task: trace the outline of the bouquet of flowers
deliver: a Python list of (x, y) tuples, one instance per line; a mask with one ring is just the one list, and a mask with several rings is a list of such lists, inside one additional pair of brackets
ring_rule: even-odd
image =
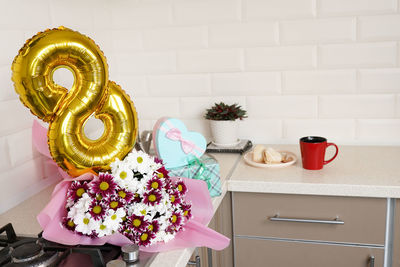
[(90, 181), (73, 181), (67, 192), (67, 199), (66, 203), (67, 215), (63, 220), (63, 226), (78, 234), (93, 237), (102, 237), (119, 232), (138, 245), (146, 247), (160, 241), (165, 242), (172, 240), (177, 233), (183, 229), (185, 224), (191, 217), (191, 205), (185, 201), (185, 195), (188, 189), (182, 179), (171, 179), (161, 160), (154, 158), (143, 152), (134, 150), (121, 161), (117, 159), (111, 165), (111, 173), (100, 173), (98, 178)]

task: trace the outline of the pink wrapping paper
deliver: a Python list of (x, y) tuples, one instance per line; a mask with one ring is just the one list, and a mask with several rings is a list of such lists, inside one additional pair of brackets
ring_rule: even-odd
[[(34, 120), (32, 131), (33, 142), (38, 151), (49, 159), (45, 161), (47, 177), (62, 176), (62, 181), (56, 185), (50, 201), (44, 209), (38, 214), (37, 219), (43, 230), (43, 237), (48, 240), (67, 245), (101, 245), (108, 243), (120, 246), (133, 243), (128, 238), (119, 233), (99, 238), (91, 238), (77, 234), (67, 229), (62, 226), (62, 218), (66, 216), (66, 193), (72, 181), (77, 180), (88, 180), (97, 179), (97, 176), (87, 173), (78, 177), (72, 178), (55, 163), (52, 159), (48, 148), (47, 139), (47, 130)], [(186, 196), (186, 200), (192, 204), (192, 210), (193, 218), (189, 220), (185, 226), (185, 230), (177, 233), (174, 239), (166, 243), (159, 242), (148, 247), (141, 247), (140, 250), (148, 252), (157, 252), (166, 251), (191, 247), (208, 247), (216, 250), (220, 250), (225, 248), (229, 245), (230, 239), (204, 226), (209, 223), (213, 215), (213, 209), (210, 196), (205, 181), (183, 178), (188, 190)]]

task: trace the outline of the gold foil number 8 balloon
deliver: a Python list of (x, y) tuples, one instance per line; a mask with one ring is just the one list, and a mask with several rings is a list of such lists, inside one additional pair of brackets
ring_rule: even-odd
[[(90, 38), (77, 32), (63, 27), (39, 33), (27, 41), (14, 60), (12, 66), (14, 86), (22, 102), (39, 118), (49, 123), (48, 138), (50, 153), (55, 161), (72, 176), (77, 176), (87, 171), (96, 172), (109, 170), (109, 164), (116, 158), (122, 159), (134, 146), (138, 130), (137, 115), (134, 107), (128, 95), (115, 83), (108, 80), (108, 68), (105, 57), (99, 47)], [(86, 137), (83, 129), (85, 124), (93, 114), (104, 123), (104, 131), (102, 136), (96, 140), (92, 140)], [(74, 74), (74, 83), (70, 91), (54, 83), (53, 78), (54, 71), (61, 67), (68, 68)]]

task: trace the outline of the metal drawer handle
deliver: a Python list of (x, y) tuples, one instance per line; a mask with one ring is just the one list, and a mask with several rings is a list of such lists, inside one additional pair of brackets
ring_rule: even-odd
[(345, 221), (339, 220), (338, 216), (336, 219), (332, 220), (323, 220), (307, 219), (291, 218), (279, 217), (278, 213), (276, 216), (270, 217), (269, 218), (270, 221), (280, 221), (291, 222), (310, 223), (331, 224), (339, 225), (343, 225)]
[(369, 261), (369, 267), (374, 267), (375, 260), (375, 256), (370, 256)]

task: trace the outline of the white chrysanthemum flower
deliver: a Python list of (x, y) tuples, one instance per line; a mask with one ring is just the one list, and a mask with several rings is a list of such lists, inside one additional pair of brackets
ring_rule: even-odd
[(119, 208), (115, 211), (112, 209), (108, 210), (107, 215), (103, 223), (104, 225), (113, 231), (117, 231), (122, 221), (122, 219), (126, 214), (125, 210), (123, 208)]
[(129, 184), (133, 183), (132, 182), (133, 177), (133, 173), (131, 169), (125, 164), (120, 164), (120, 166), (112, 172), (112, 173), (115, 178), (116, 183), (121, 187), (124, 188), (128, 188)]
[(112, 173), (115, 173), (117, 169), (119, 169), (122, 163), (119, 158), (116, 158), (111, 164), (110, 162), (110, 166)]
[(76, 226), (75, 230), (83, 234), (89, 235), (93, 232), (92, 231), (96, 229), (96, 222), (89, 213), (78, 213), (73, 219), (73, 221)]
[(155, 239), (154, 237), (153, 242), (167, 242), (173, 239), (174, 237), (174, 235), (173, 234), (162, 231), (159, 231), (159, 232), (155, 234)]
[(73, 207), (70, 207), (69, 212), (68, 210), (67, 217), (70, 218), (74, 218), (79, 212), (80, 214), (80, 210), (75, 206), (71, 206)]
[(75, 203), (73, 199), (71, 198), (67, 198), (66, 207), (67, 208), (68, 208), (72, 207)]
[(149, 173), (151, 170), (151, 166), (154, 162), (151, 157), (147, 154), (141, 151), (138, 151), (134, 150), (124, 159), (128, 162), (128, 167), (135, 171), (142, 173)]
[(106, 236), (106, 235), (110, 235), (112, 234), (112, 230), (111, 227), (109, 227), (102, 222), (98, 221), (98, 225), (96, 225), (96, 229), (95, 230), (99, 237)]
[(161, 163), (157, 163), (153, 161), (155, 160), (152, 158), (152, 163), (150, 165), (150, 172), (148, 173), (153, 173), (159, 169), (163, 166)]
[(84, 193), (80, 199), (77, 202), (74, 206), (78, 211), (76, 212), (81, 213), (87, 212), (92, 201), (91, 197), (86, 193)]
[(142, 185), (141, 184), (137, 178), (133, 178), (133, 179), (128, 180), (127, 179), (125, 188), (129, 190), (131, 192), (137, 193), (138, 188)]
[(150, 221), (152, 220), (156, 213), (155, 207), (147, 205), (143, 203), (135, 203), (137, 204), (133, 205), (131, 215), (134, 214), (138, 216), (144, 216), (144, 219)]
[(154, 209), (161, 214), (163, 214), (168, 210), (168, 206), (165, 203), (165, 201), (160, 201), (160, 203), (159, 204), (154, 206)]

